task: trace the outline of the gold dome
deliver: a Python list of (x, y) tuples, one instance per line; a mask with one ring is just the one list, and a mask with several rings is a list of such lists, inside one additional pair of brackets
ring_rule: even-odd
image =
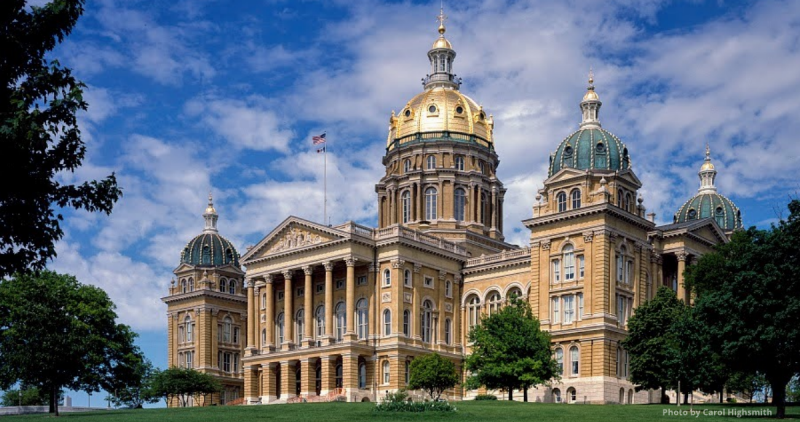
[(583, 101), (592, 100), (599, 100), (599, 96), (597, 94), (594, 90), (595, 89), (588, 89), (586, 93), (583, 98)]
[(706, 161), (701, 167), (701, 171), (711, 170), (715, 170), (715, 166), (710, 161)]
[(433, 49), (452, 49), (452, 44), (442, 35), (433, 43), (432, 48)]
[(446, 87), (438, 86), (427, 90), (413, 97), (400, 111), (396, 116), (396, 120), (390, 120), (390, 129), (386, 147), (392, 147), (394, 141), (400, 138), (400, 143), (413, 140), (411, 134), (448, 131), (455, 134), (473, 135), (478, 138), (477, 142), (489, 148), (493, 142), (492, 132), (493, 128), (493, 119), (471, 98), (462, 94), (459, 90)]

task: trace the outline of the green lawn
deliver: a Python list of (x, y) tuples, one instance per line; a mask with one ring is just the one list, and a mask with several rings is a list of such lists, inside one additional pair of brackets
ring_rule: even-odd
[[(504, 421), (517, 421), (614, 422), (639, 421), (700, 420), (705, 421), (736, 420), (736, 416), (707, 416), (702, 414), (703, 409), (716, 411), (769, 409), (774, 413), (774, 407), (736, 407), (716, 405), (694, 407), (695, 412), (700, 411), (700, 416), (669, 416), (663, 414), (664, 409), (676, 410), (676, 406), (646, 405), (575, 405), (508, 402), (467, 402), (455, 402), (458, 412), (446, 414), (373, 413), (374, 403), (319, 403), (261, 406), (248, 406), (100, 411), (85, 413), (64, 413), (60, 419), (69, 422), (167, 422), (177, 421), (242, 422), (261, 421), (313, 422), (398, 421), (456, 421), (465, 420), (485, 422)], [(32, 421), (52, 418), (46, 415), (3, 416), (3, 422)], [(789, 407), (786, 412), (789, 418), (800, 419), (800, 407)], [(762, 417), (745, 416), (739, 419), (762, 419)], [(680, 406), (682, 410), (688, 411), (688, 406)]]

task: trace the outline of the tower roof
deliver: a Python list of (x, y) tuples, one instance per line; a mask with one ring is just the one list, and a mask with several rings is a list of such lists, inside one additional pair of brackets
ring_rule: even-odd
[(239, 255), (232, 243), (228, 240), (219, 234), (216, 226), (218, 215), (213, 204), (213, 199), (211, 193), (209, 193), (208, 205), (203, 214), (205, 221), (205, 227), (202, 233), (190, 240), (184, 248), (181, 254), (181, 262), (189, 265), (210, 267), (228, 265), (233, 265), (238, 268), (240, 266), (239, 261)]

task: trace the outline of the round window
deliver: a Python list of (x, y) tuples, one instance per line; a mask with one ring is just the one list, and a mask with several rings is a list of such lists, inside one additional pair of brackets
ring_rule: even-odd
[(456, 109), (456, 113), (458, 114), (462, 114), (464, 110), (463, 107), (459, 106)]
[(697, 217), (697, 211), (693, 209), (690, 209), (688, 213), (688, 218), (691, 219), (696, 219)]
[(723, 208), (721, 207), (717, 207), (716, 209), (716, 213), (720, 215), (723, 214)]
[(573, 152), (573, 148), (569, 145), (565, 147), (564, 152), (567, 155), (571, 155)]
[(598, 152), (603, 152), (605, 151), (605, 147), (603, 143), (598, 143), (596, 146), (597, 153)]
[(407, 109), (404, 114), (406, 118), (407, 117), (410, 117), (411, 113), (412, 112), (408, 109)]
[(429, 112), (431, 113), (435, 113), (437, 109), (436, 108), (434, 105), (430, 105), (432, 106), (429, 106)]

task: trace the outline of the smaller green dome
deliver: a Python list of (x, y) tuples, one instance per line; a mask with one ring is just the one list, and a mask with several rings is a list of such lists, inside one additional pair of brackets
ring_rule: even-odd
[(581, 170), (603, 170), (614, 171), (630, 169), (630, 159), (627, 148), (619, 138), (597, 125), (583, 127), (566, 137), (551, 156), (549, 168), (548, 177), (551, 177), (563, 168), (573, 168)]
[(673, 222), (677, 223), (708, 218), (714, 218), (717, 223), (726, 233), (734, 230), (743, 228), (742, 220), (740, 211), (732, 201), (726, 197), (716, 192), (708, 192), (706, 193), (699, 193), (683, 204), (675, 214)]
[(217, 233), (215, 232), (205, 232), (191, 239), (181, 253), (181, 262), (195, 266), (214, 266), (233, 265), (240, 268), (239, 259), (239, 255), (232, 243)]

